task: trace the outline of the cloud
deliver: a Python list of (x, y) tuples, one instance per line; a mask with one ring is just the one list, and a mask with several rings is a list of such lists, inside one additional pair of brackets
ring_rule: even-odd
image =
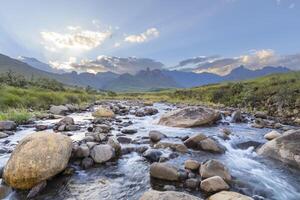
[(270, 49), (263, 49), (259, 50), (252, 50), (247, 54), (242, 55), (235, 57), (227, 58), (215, 56), (211, 56), (207, 57), (203, 56), (185, 60), (181, 62), (173, 68), (188, 71), (193, 71), (198, 73), (207, 72), (215, 73), (221, 75), (225, 75), (229, 73), (234, 69), (242, 65), (249, 69), (255, 70), (256, 69), (260, 69), (267, 66), (281, 66), (289, 68), (293, 70), (300, 70), (300, 54), (288, 55), (278, 55), (274, 50)]
[(159, 32), (156, 28), (150, 28), (148, 29), (144, 32), (140, 34), (136, 35), (132, 35), (126, 36), (124, 40), (125, 42), (134, 43), (142, 43), (154, 38), (158, 37), (160, 33)]
[(85, 51), (90, 50), (99, 46), (103, 44), (105, 40), (106, 40), (111, 37), (112, 33), (110, 30), (104, 31), (99, 31), (85, 30), (83, 29), (79, 26), (68, 26), (67, 28), (68, 32), (67, 33), (63, 33), (53, 32), (44, 31), (40, 33), (43, 40), (43, 42), (44, 46), (47, 50), (56, 52), (60, 50), (64, 50), (67, 49), (77, 51)]
[(66, 71), (88, 72), (92, 73), (105, 72), (109, 72), (107, 71), (113, 72), (119, 74), (127, 73), (134, 74), (139, 71), (147, 69), (148, 67), (151, 69), (162, 69), (163, 64), (154, 60), (145, 58), (139, 58), (131, 57), (125, 58), (110, 56), (105, 56), (101, 55), (103, 56), (98, 56), (95, 60), (83, 59), (77, 62), (77, 59), (71, 56), (68, 61), (50, 61), (49, 63), (55, 68), (59, 69), (63, 69)]

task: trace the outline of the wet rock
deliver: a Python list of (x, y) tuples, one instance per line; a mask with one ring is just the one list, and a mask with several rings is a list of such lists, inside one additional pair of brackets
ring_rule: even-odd
[(163, 190), (166, 191), (175, 191), (176, 189), (176, 187), (172, 185), (164, 185)]
[(150, 176), (156, 178), (164, 180), (173, 181), (178, 181), (180, 177), (179, 178), (179, 173), (177, 169), (175, 167), (168, 163), (152, 163), (150, 167)]
[(200, 200), (202, 199), (195, 196), (190, 195), (183, 192), (167, 191), (161, 192), (153, 190), (148, 190), (150, 191), (145, 192), (140, 199), (141, 200)]
[(82, 140), (82, 141), (87, 142), (94, 142), (95, 140), (95, 139), (92, 135), (89, 135), (85, 136)]
[(29, 192), (27, 196), (27, 199), (30, 199), (35, 197), (46, 187), (47, 183), (46, 181), (42, 181), (42, 182), (32, 188)]
[(131, 135), (137, 133), (137, 130), (135, 129), (123, 129), (122, 128), (121, 133), (126, 134), (130, 134)]
[(97, 124), (99, 125), (95, 125), (93, 129), (93, 132), (98, 133), (109, 133), (111, 129), (111, 127), (105, 124)]
[(187, 107), (173, 111), (170, 112), (164, 115), (160, 118), (159, 123), (161, 125), (163, 125), (175, 127), (194, 127), (213, 124), (215, 122), (219, 119), (220, 115), (220, 113), (214, 110), (208, 108), (200, 107)]
[(86, 142), (86, 146), (87, 145), (89, 149), (91, 149), (96, 145), (99, 143), (93, 142)]
[(208, 200), (254, 200), (253, 198), (246, 196), (236, 192), (226, 191), (222, 191), (220, 192), (219, 192), (209, 197)]
[(106, 107), (100, 107), (93, 113), (91, 114), (96, 118), (111, 118), (115, 117), (115, 114), (114, 113), (110, 108)]
[(65, 106), (67, 107), (70, 112), (75, 112), (81, 109), (79, 107), (78, 105), (70, 104), (66, 104)]
[(15, 130), (17, 128), (17, 124), (15, 122), (11, 121), (0, 121), (0, 131), (8, 131)]
[(50, 107), (49, 112), (56, 115), (63, 115), (67, 114), (67, 113), (69, 110), (67, 107), (62, 105), (58, 106), (57, 106), (54, 105)]
[(149, 133), (149, 137), (151, 141), (155, 143), (159, 141), (164, 138), (167, 138), (165, 137), (167, 136), (162, 133), (158, 131), (150, 131)]
[(81, 162), (81, 165), (83, 169), (87, 169), (91, 168), (94, 164), (94, 160), (92, 158), (88, 157), (84, 158)]
[(65, 131), (66, 127), (66, 125), (60, 125), (59, 127), (58, 125), (57, 131)]
[(243, 118), (240, 110), (236, 110), (238, 111), (234, 111), (231, 116), (231, 122), (236, 123), (238, 123), (243, 122)]
[(115, 156), (115, 152), (113, 148), (109, 145), (97, 145), (93, 147), (90, 153), (91, 156), (96, 163), (102, 163), (106, 162), (110, 160)]
[(262, 119), (261, 118), (257, 118), (256, 120), (255, 118), (255, 123), (251, 125), (253, 126), (251, 127), (258, 128), (264, 128), (266, 126), (266, 122)]
[(184, 153), (188, 152), (188, 150), (186, 146), (184, 144), (180, 143), (163, 142), (162, 142), (160, 142), (156, 144), (155, 143), (154, 148), (169, 148), (174, 151), (181, 152), (179, 153)]
[(148, 150), (148, 147), (146, 146), (139, 146), (135, 148), (135, 150), (136, 152), (141, 154)]
[(121, 136), (117, 137), (118, 142), (122, 144), (128, 144), (132, 142), (132, 139), (124, 136)]
[(134, 147), (122, 147), (121, 151), (122, 155), (130, 154), (131, 153), (136, 151), (136, 148)]
[(253, 147), (255, 149), (259, 147), (261, 144), (262, 146), (262, 143), (255, 141), (245, 141), (247, 142), (242, 142), (235, 145), (236, 147), (240, 149), (245, 149), (243, 150), (250, 148), (248, 147)]
[(145, 115), (148, 116), (154, 115), (158, 113), (158, 110), (156, 108), (146, 107), (144, 110)]
[(48, 125), (36, 125), (35, 128), (36, 131), (43, 131), (47, 129), (48, 129)]
[(281, 136), (282, 135), (278, 132), (274, 130), (264, 135), (264, 138), (268, 140), (272, 140), (276, 138)]
[(274, 159), (279, 160), (290, 165), (300, 168), (300, 148), (299, 150), (300, 142), (300, 130), (292, 132), (276, 138), (266, 143), (258, 150), (258, 154), (270, 157)]
[(75, 131), (80, 129), (81, 128), (77, 125), (66, 125), (65, 130), (68, 131)]
[(188, 148), (197, 149), (198, 149), (199, 145), (199, 142), (203, 140), (207, 139), (207, 136), (203, 135), (205, 134), (198, 133), (200, 134), (195, 134), (190, 137), (186, 140), (184, 141), (184, 145), (188, 147)]
[(90, 151), (89, 147), (85, 144), (81, 144), (77, 149), (75, 154), (77, 158), (81, 158), (88, 157), (90, 155)]
[(213, 176), (213, 177), (208, 178), (202, 181), (201, 180), (200, 188), (204, 191), (209, 193), (212, 192), (218, 192), (224, 190), (228, 190), (230, 188), (229, 186), (221, 177), (217, 176)]
[(220, 146), (219, 144), (212, 139), (211, 138), (207, 138), (199, 142), (199, 146), (201, 150), (208, 151), (215, 153), (223, 153), (225, 152), (225, 148)]
[(1, 132), (0, 133), (0, 139), (5, 138), (9, 136), (7, 133)]
[(154, 149), (150, 149), (146, 150), (143, 154), (143, 158), (144, 157), (148, 160), (152, 162), (157, 162), (159, 161), (161, 156), (162, 156), (162, 152), (158, 150)]
[(185, 168), (187, 169), (194, 170), (198, 170), (200, 166), (200, 163), (198, 161), (194, 160), (186, 160), (184, 166), (185, 164)]
[(8, 186), (5, 184), (1, 183), (0, 186), (0, 199), (9, 199), (7, 198), (10, 193), (12, 192), (12, 188)]
[(42, 181), (46, 180), (54, 176), (59, 173), (65, 169), (68, 163), (72, 150), (72, 140), (69, 138), (60, 134), (43, 132), (37, 132), (27, 136), (19, 142), (6, 165), (4, 171), (4, 179), (7, 184), (14, 188), (21, 189), (29, 189), (35, 186)]
[(226, 181), (231, 181), (231, 176), (228, 169), (224, 166), (224, 164), (216, 160), (209, 160), (201, 165), (200, 170), (200, 174), (203, 179), (208, 178), (215, 176), (219, 176), (225, 180)]
[(65, 169), (62, 174), (68, 176), (70, 176), (74, 174), (76, 169), (73, 167), (70, 166), (66, 168)]
[(108, 143), (108, 145), (112, 146), (115, 151), (116, 156), (120, 156), (121, 154), (121, 146), (117, 139), (113, 138), (109, 138), (108, 141), (107, 145)]
[(195, 189), (199, 187), (199, 185), (200, 181), (198, 179), (194, 178), (190, 178), (186, 180), (185, 183), (185, 187), (192, 189)]
[(62, 125), (71, 125), (75, 124), (74, 121), (75, 120), (71, 117), (65, 117), (59, 121), (57, 125), (59, 126)]

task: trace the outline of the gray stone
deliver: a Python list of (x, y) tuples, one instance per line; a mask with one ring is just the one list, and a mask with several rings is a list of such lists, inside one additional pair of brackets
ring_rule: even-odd
[(113, 148), (109, 145), (97, 145), (93, 147), (90, 153), (91, 156), (96, 163), (102, 163), (106, 162), (110, 160), (115, 157), (115, 152)]
[(15, 130), (17, 126), (17, 124), (15, 122), (11, 121), (0, 121), (0, 131), (8, 131)]
[(156, 178), (164, 180), (173, 181), (178, 181), (179, 179), (179, 173), (177, 169), (173, 166), (167, 163), (152, 163), (150, 167), (150, 176)]
[(209, 178), (215, 176), (219, 176), (225, 180), (227, 181), (231, 181), (231, 176), (228, 169), (220, 162), (216, 160), (210, 160), (201, 165), (200, 170), (200, 174), (202, 178), (202, 179)]
[(157, 142), (164, 138), (167, 138), (165, 137), (167, 136), (162, 133), (158, 131), (150, 131), (149, 133), (149, 137), (151, 141), (156, 143)]

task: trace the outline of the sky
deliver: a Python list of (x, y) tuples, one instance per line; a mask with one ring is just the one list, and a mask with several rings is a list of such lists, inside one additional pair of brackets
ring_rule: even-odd
[[(93, 60), (102, 55), (124, 57), (135, 57), (150, 58), (162, 62), (168, 67), (176, 67), (180, 61), (201, 56), (207, 58), (215, 57), (219, 60), (224, 58), (237, 59), (239, 64), (251, 61), (251, 66), (261, 62), (260, 59), (265, 59), (262, 64), (286, 64), (286, 58), (293, 58), (291, 68), (298, 69), (296, 65), (300, 64), (300, 0), (162, 0), (53, 0), (49, 1), (31, 0), (22, 1), (18, 0), (1, 1), (0, 14), (0, 53), (16, 58), (20, 56), (34, 57), (42, 61), (55, 66), (71, 63), (83, 63)], [(201, 65), (199, 71), (208, 68)], [(210, 63), (217, 59), (206, 60)], [(213, 66), (217, 68), (224, 69), (219, 66)]]

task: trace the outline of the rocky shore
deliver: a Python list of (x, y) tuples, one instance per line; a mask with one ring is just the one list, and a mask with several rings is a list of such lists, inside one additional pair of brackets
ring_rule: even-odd
[[(83, 107), (72, 105), (50, 106), (49, 113), (32, 120), (32, 124), (18, 127), (13, 121), (0, 121), (0, 133), (3, 155), (10, 155), (1, 173), (2, 179), (0, 198), (8, 197), (15, 191), (21, 194), (18, 199), (27, 196), (27, 198), (43, 198), (53, 181), (58, 180), (62, 177), (73, 177), (77, 174), (97, 169), (102, 170), (114, 168), (114, 178), (119, 178), (118, 171), (122, 162), (133, 157), (142, 161), (147, 173), (140, 172), (139, 176), (149, 177), (150, 184), (143, 183), (136, 195), (130, 199), (151, 200), (161, 199), (172, 200), (181, 199), (192, 200), (197, 199), (220, 200), (227, 200), (237, 199), (241, 200), (260, 199), (281, 199), (268, 194), (252, 192), (252, 188), (247, 185), (240, 184), (245, 181), (240, 179), (228, 160), (233, 152), (250, 150), (257, 155), (257, 159), (263, 159), (268, 161), (281, 163), (289, 169), (298, 171), (300, 167), (300, 132), (299, 128), (285, 125), (263, 114), (250, 115), (239, 110), (227, 109), (219, 110), (200, 106), (168, 105), (162, 108), (156, 107), (150, 102), (126, 101), (102, 101)], [(248, 137), (231, 128), (231, 126), (244, 126), (254, 132), (264, 131), (259, 141), (244, 140), (234, 144), (229, 142)], [(9, 138), (22, 129), (30, 128), (34, 130), (16, 143), (12, 150), (5, 151), (5, 146), (11, 142)], [(89, 118), (82, 123), (78, 123), (73, 117), (81, 113), (88, 114)], [(205, 134), (210, 129), (214, 130), (219, 129), (219, 133)], [(52, 123), (44, 124), (44, 120), (52, 120)], [(116, 199), (129, 199), (126, 195)], [(147, 122), (152, 124), (153, 129), (149, 129)], [(134, 126), (140, 122), (140, 127)], [(246, 190), (240, 189), (244, 187), (249, 188)], [(190, 134), (180, 134), (186, 132)]]

